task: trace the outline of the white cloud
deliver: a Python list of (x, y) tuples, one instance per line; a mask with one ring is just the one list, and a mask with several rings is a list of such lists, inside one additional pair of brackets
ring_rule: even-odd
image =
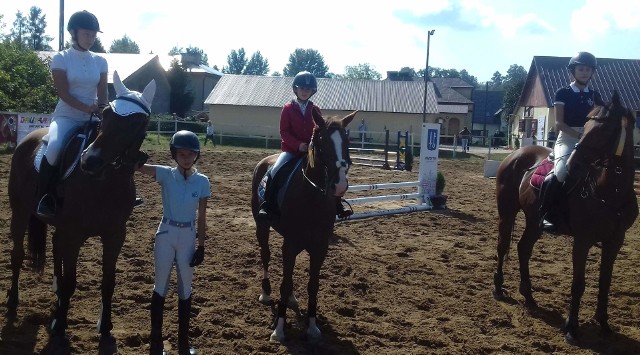
[(571, 15), (571, 29), (576, 39), (583, 41), (591, 40), (599, 36), (605, 35), (617, 30), (631, 30), (640, 28), (640, 2), (636, 1), (620, 0), (608, 0), (604, 3), (598, 0), (587, 0), (583, 6), (575, 10)]

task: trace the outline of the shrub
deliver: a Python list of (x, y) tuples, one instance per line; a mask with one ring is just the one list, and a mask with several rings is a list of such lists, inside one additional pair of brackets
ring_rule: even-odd
[(442, 194), (446, 184), (444, 176), (441, 172), (438, 172), (437, 174), (436, 185), (436, 195), (440, 195)]

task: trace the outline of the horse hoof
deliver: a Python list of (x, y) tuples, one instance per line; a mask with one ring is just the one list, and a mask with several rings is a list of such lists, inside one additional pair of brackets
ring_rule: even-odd
[(567, 332), (565, 335), (565, 342), (570, 345), (575, 346), (579, 345), (579, 340), (576, 334), (574, 334), (571, 332)]
[(50, 353), (56, 355), (63, 355), (70, 354), (70, 343), (68, 337), (65, 335), (55, 335), (50, 338)]
[(269, 306), (272, 304), (272, 299), (270, 295), (263, 293), (259, 296), (259, 302), (264, 305)]
[(495, 288), (492, 292), (492, 294), (495, 300), (501, 301), (505, 300), (505, 295), (503, 291), (501, 290), (495, 290)]
[(269, 342), (272, 343), (284, 343), (285, 339), (284, 333), (280, 333), (276, 328), (271, 334)]
[(117, 354), (117, 347), (115, 338), (111, 335), (104, 335), (100, 337), (99, 346), (99, 350), (98, 354), (103, 355), (108, 355)]
[(535, 300), (532, 298), (527, 298), (524, 303), (525, 307), (531, 310), (535, 309), (537, 308), (537, 304)]
[(312, 344), (317, 344), (321, 339), (321, 332), (319, 328), (317, 327), (309, 327), (306, 332), (307, 337), (307, 341)]

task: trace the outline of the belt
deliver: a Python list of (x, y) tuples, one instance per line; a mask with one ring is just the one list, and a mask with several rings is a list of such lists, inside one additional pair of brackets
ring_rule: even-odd
[(162, 223), (165, 223), (170, 225), (173, 226), (181, 228), (187, 228), (192, 226), (192, 222), (182, 222), (174, 221), (165, 217), (162, 218)]

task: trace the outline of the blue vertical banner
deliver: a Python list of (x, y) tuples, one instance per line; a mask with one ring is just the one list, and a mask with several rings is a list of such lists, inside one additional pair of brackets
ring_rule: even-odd
[(419, 179), (422, 189), (430, 196), (435, 195), (435, 190), (437, 175), (438, 158), (440, 134), (440, 124), (434, 123), (423, 123), (422, 126), (421, 142)]

